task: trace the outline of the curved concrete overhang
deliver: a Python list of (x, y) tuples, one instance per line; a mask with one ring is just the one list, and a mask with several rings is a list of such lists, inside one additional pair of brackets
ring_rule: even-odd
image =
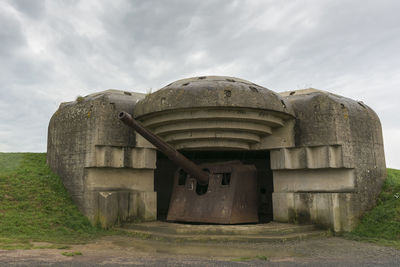
[[(294, 113), (290, 103), (278, 94), (268, 89), (247, 81), (238, 78), (219, 76), (204, 76), (180, 80), (172, 83), (154, 93), (148, 95), (137, 103), (134, 113), (135, 117), (140, 120), (156, 134), (172, 145), (177, 149), (213, 149), (236, 150), (269, 149), (275, 147), (286, 147), (292, 145), (293, 133), (293, 125), (289, 126), (287, 122), (294, 120)], [(275, 131), (284, 128), (283, 133)]]

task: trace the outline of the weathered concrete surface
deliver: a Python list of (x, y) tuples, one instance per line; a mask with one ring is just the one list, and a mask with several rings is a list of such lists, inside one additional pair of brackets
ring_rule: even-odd
[(148, 95), (137, 103), (134, 116), (140, 120), (156, 134), (160, 136), (177, 149), (188, 150), (258, 150), (294, 146), (294, 114), (289, 102), (278, 94), (268, 89), (247, 81), (231, 77), (217, 76), (203, 76), (176, 81), (154, 93)]
[(288, 102), (278, 94), (268, 89), (248, 81), (232, 77), (218, 76), (205, 76), (179, 80), (170, 84), (163, 88), (149, 95), (138, 103), (135, 109), (135, 116), (139, 117), (143, 115), (155, 112), (170, 110), (190, 108), (219, 107), (248, 107), (250, 108), (270, 110), (293, 115), (293, 111)]
[(115, 191), (99, 192), (98, 201), (98, 221), (103, 228), (108, 228), (113, 226), (117, 223), (122, 223), (132, 219), (137, 219), (143, 221), (153, 221), (156, 217), (156, 192), (136, 191), (132, 190), (130, 191)]
[(141, 219), (154, 220), (156, 216), (156, 196), (154, 192), (154, 172), (156, 160), (156, 152), (154, 148), (130, 129), (117, 120), (117, 114), (122, 110), (132, 113), (136, 102), (145, 96), (143, 94), (112, 90), (108, 90), (81, 98), (74, 102), (62, 103), (59, 108), (50, 120), (48, 136), (48, 163), (52, 170), (60, 176), (65, 186), (80, 209), (93, 223), (100, 222), (103, 226), (107, 227), (118, 221), (127, 219), (131, 216)]
[(357, 194), (351, 193), (321, 193), (317, 192), (305, 193), (289, 193), (273, 192), (274, 221), (281, 222), (287, 222), (303, 224), (313, 223), (325, 228), (329, 228), (336, 232), (351, 231), (358, 221), (361, 211), (359, 210)]
[(303, 240), (309, 238), (316, 238), (327, 237), (328, 231), (319, 229), (314, 225), (299, 225), (283, 223), (277, 223), (273, 222), (265, 224), (231, 225), (199, 225), (176, 223), (158, 222), (149, 222), (130, 224), (126, 224), (121, 228), (117, 229), (124, 231), (133, 236), (146, 236), (150, 239), (161, 240), (173, 242), (229, 242), (233, 243), (242, 242), (252, 243), (271, 242), (285, 242), (291, 240)]
[(323, 91), (311, 89), (282, 93), (292, 105), (296, 116), (295, 135), (295, 147), (288, 149), (284, 148), (271, 152), (271, 161), (274, 174), (274, 191), (273, 195), (274, 215), (274, 220), (284, 222), (314, 223), (330, 227), (336, 231), (348, 231), (352, 230), (363, 213), (374, 206), (386, 174), (381, 125), (378, 117), (369, 107), (362, 103)]
[(277, 192), (351, 192), (355, 191), (355, 177), (354, 170), (340, 169), (319, 169), (315, 170), (282, 170), (274, 172), (274, 191)]
[[(149, 95), (112, 90), (88, 96), (75, 102), (63, 103), (51, 119), (49, 126), (48, 149), (48, 161), (51, 168), (58, 174), (84, 214), (94, 222), (99, 221), (105, 226), (131, 217), (149, 220), (155, 220), (157, 214), (166, 214), (172, 189), (172, 176), (176, 167), (167, 159), (156, 153), (154, 146), (117, 120), (117, 112), (123, 110), (132, 114), (167, 142), (199, 162), (236, 160), (255, 165), (258, 171), (258, 183), (259, 213), (273, 214), (274, 220), (281, 222), (312, 223), (327, 227), (339, 232), (352, 230), (363, 213), (374, 206), (386, 174), (381, 125), (377, 116), (368, 106), (360, 102), (326, 92), (313, 89), (300, 90), (279, 94), (250, 82), (230, 77), (209, 76), (186, 79), (175, 82)], [(155, 180), (158, 197), (154, 191)]]

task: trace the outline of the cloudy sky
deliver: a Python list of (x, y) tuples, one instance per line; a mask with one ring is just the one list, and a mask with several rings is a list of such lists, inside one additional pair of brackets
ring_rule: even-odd
[(394, 168), (400, 168), (400, 101), (400, 1), (339, 0), (245, 1), (223, 0), (179, 1), (81, 0), (0, 0), (0, 151), (7, 152), (14, 151), (45, 152), (48, 121), (61, 102), (74, 100), (79, 95), (84, 95), (111, 88), (143, 92), (154, 91), (175, 80), (191, 76), (208, 75), (226, 75), (246, 79), (278, 92), (311, 87), (326, 90), (361, 101), (372, 107), (380, 116), (383, 127), (387, 166)]

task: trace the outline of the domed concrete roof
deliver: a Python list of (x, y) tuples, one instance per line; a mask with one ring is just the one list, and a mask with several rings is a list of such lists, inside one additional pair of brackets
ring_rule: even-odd
[[(293, 136), (291, 127), (285, 127), (287, 122), (295, 118), (290, 102), (278, 94), (268, 89), (247, 81), (238, 78), (219, 76), (204, 76), (180, 80), (172, 83), (140, 100), (135, 107), (134, 116), (155, 133), (177, 149), (200, 149), (207, 150), (220, 149), (231, 150), (241, 149), (248, 150), (254, 147), (270, 148), (282, 141), (285, 144)], [(283, 129), (278, 132), (274, 129)]]
[(179, 80), (174, 82), (147, 96), (138, 102), (135, 108), (135, 117), (139, 117), (151, 113), (173, 109), (216, 107), (250, 108), (269, 110), (292, 115), (294, 114), (289, 102), (277, 93), (258, 85), (245, 80), (232, 77), (220, 76), (203, 76)]

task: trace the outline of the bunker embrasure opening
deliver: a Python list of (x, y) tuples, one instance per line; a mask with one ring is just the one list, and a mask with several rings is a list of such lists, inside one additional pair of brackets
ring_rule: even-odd
[[(197, 164), (217, 163), (226, 162), (235, 162), (239, 161), (247, 165), (255, 165), (257, 174), (257, 189), (252, 193), (257, 195), (257, 211), (259, 222), (270, 222), (273, 218), (272, 202), (273, 184), (272, 171), (270, 167), (270, 151), (211, 151), (181, 151), (185, 156)], [(157, 203), (158, 208), (157, 215), (157, 220), (166, 220), (174, 184), (173, 180), (174, 172), (179, 168), (165, 156), (159, 152), (157, 155), (157, 168), (155, 171), (155, 190), (158, 196)], [(220, 172), (215, 174), (218, 179), (216, 183), (211, 183), (211, 187), (221, 188), (228, 188), (231, 184), (232, 171), (228, 172)], [(178, 186), (183, 187), (190, 186), (187, 177), (187, 173), (180, 169), (179, 172)], [(207, 190), (198, 186), (194, 189), (198, 195), (206, 194), (208, 189), (215, 190), (212, 188), (209, 189), (207, 184)], [(242, 179), (246, 179), (246, 177), (239, 177)]]

